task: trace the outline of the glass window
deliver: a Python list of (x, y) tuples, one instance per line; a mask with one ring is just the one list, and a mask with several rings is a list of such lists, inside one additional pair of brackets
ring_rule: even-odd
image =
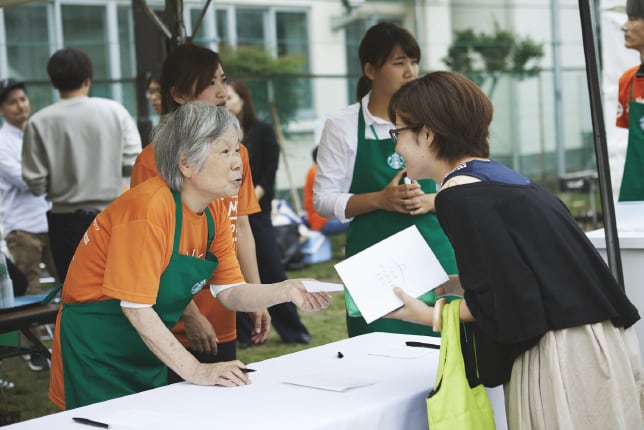
[(230, 31), (228, 23), (228, 10), (222, 9), (216, 9), (216, 27), (217, 41), (220, 50), (224, 47), (231, 45), (230, 35)]
[(192, 41), (196, 44), (203, 44), (207, 41), (205, 37), (204, 26), (205, 23), (202, 21), (199, 28), (198, 27), (197, 32), (194, 32), (194, 28), (198, 21), (202, 11), (202, 8), (190, 8), (190, 15), (191, 29), (189, 34), (192, 38)]
[[(276, 12), (276, 23), (278, 56), (289, 55), (299, 56), (308, 63), (308, 34), (306, 24), (306, 14), (303, 12)], [(308, 70), (308, 64), (304, 65)]]
[[(309, 74), (310, 68), (308, 53), (308, 43), (309, 37), (307, 29), (307, 15), (303, 12), (276, 12), (277, 51), (278, 57), (285, 56), (294, 56), (302, 60), (301, 72), (305, 74)], [(294, 88), (297, 95), (296, 97), (300, 114), (306, 115), (303, 111), (312, 109), (313, 104), (310, 78), (298, 78), (294, 80), (289, 80), (288, 85)]]
[(131, 112), (136, 112), (136, 91), (134, 78), (136, 75), (136, 65), (134, 44), (133, 25), (131, 10), (131, 6), (120, 6), (117, 8), (119, 51), (120, 57), (122, 84), (122, 104)]
[[(294, 71), (306, 75), (310, 73), (309, 44), (309, 36), (307, 26), (308, 15), (306, 11), (283, 10), (276, 8), (221, 7), (215, 11), (215, 29), (220, 51), (224, 51), (227, 46), (246, 47), (261, 47), (265, 49), (271, 49), (270, 53), (278, 58), (287, 56), (299, 59), (299, 68)], [(254, 103), (260, 117), (271, 118), (268, 106), (269, 93), (283, 105), (289, 105), (285, 109), (291, 113), (296, 110), (295, 118), (309, 118), (313, 116), (312, 86), (310, 78), (266, 79), (250, 79), (246, 76), (249, 86), (252, 90)], [(231, 70), (227, 70), (228, 74), (234, 77)], [(291, 120), (294, 115), (285, 115)], [(231, 20), (230, 13), (235, 13)]]
[(46, 65), (49, 58), (47, 5), (26, 5), (4, 8), (4, 18), (6, 39), (8, 66), (10, 76), (24, 81), (40, 81), (36, 83), (30, 83), (27, 88), (30, 99), (32, 113), (50, 104), (52, 99), (52, 90), (46, 70)]
[(135, 44), (133, 30), (133, 19), (131, 13), (131, 7), (127, 6), (119, 6), (117, 10), (118, 28), (118, 35), (121, 69), (121, 75), (125, 78), (133, 77), (136, 73), (136, 64), (134, 48)]
[(93, 64), (93, 77), (91, 91), (92, 96), (111, 98), (111, 85), (106, 81), (110, 78), (109, 67), (108, 44), (106, 21), (106, 8), (102, 6), (72, 5), (62, 5), (61, 10), (64, 47), (77, 48), (88, 54)]
[(260, 10), (248, 9), (237, 9), (236, 14), (236, 24), (237, 38), (239, 46), (248, 46), (265, 45), (264, 12)]
[(361, 66), (358, 52), (360, 43), (367, 29), (367, 24), (364, 18), (353, 22), (346, 26), (346, 40), (347, 46), (345, 54), (346, 54), (347, 72), (348, 76), (347, 83), (347, 99), (353, 104), (356, 100), (356, 87), (359, 79), (362, 74)]

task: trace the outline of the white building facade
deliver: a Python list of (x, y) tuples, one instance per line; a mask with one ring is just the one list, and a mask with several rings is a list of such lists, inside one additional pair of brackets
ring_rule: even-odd
[[(543, 44), (545, 54), (539, 63), (541, 72), (522, 81), (509, 76), (501, 78), (491, 97), (496, 109), (490, 142), (493, 157), (538, 180), (554, 177), (563, 172), (594, 168), (591, 122), (580, 21), (577, 0), (400, 0), (396, 1), (334, 0), (212, 0), (194, 41), (217, 51), (223, 46), (262, 45), (274, 56), (295, 55), (302, 57), (302, 77), (297, 80), (301, 93), (296, 119), (282, 126), (293, 185), (288, 179), (282, 162), (278, 176), (278, 189), (302, 186), (321, 123), (327, 114), (355, 101), (354, 86), (360, 71), (357, 53), (359, 41), (368, 27), (380, 21), (393, 21), (410, 30), (418, 39), (422, 52), (421, 68), (424, 72), (446, 68), (444, 61), (455, 32), (470, 28), (477, 32), (492, 32), (496, 26)], [(0, 9), (0, 78), (13, 77), (27, 81), (34, 111), (52, 102), (56, 96), (48, 84), (45, 66), (50, 54), (62, 47), (77, 47), (89, 53), (95, 65), (93, 94), (119, 100), (136, 116), (135, 78), (136, 72), (134, 25), (130, 0), (49, 0)], [(185, 31), (190, 35), (206, 1), (184, 0)], [(163, 1), (147, 3), (158, 11), (164, 9)]]

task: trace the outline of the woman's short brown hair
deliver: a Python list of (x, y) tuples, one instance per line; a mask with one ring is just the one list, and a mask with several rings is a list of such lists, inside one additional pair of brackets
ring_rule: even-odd
[(450, 162), (455, 162), (466, 156), (471, 156), (485, 158), (489, 158), (489, 128), (493, 114), (492, 103), (479, 87), (465, 77), (456, 73), (445, 71), (436, 71), (428, 74), (401, 87), (393, 96), (389, 106), (390, 119), (395, 123), (397, 118), (409, 126), (425, 126), (434, 132), (435, 138), (436, 158)]

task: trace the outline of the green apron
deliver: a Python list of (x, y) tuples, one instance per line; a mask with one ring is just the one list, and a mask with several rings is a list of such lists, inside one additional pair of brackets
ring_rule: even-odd
[[(382, 210), (377, 210), (354, 218), (348, 228), (346, 242), (346, 256), (351, 256), (388, 237), (412, 225), (416, 225), (448, 275), (458, 273), (453, 250), (434, 213), (415, 216)], [(365, 122), (361, 105), (358, 118), (358, 143), (350, 193), (359, 194), (380, 191), (387, 185), (399, 170), (404, 168), (404, 161), (400, 155), (395, 152), (395, 146), (390, 138), (379, 140), (372, 126), (374, 139), (365, 139)], [(355, 303), (345, 288), (345, 296), (347, 304), (347, 323), (348, 333), (351, 337), (375, 331), (409, 334), (430, 335), (437, 335), (427, 326), (391, 319), (379, 319), (367, 325), (362, 316), (354, 316)], [(436, 193), (436, 183), (432, 180), (420, 180), (420, 185), (425, 193)], [(435, 299), (434, 293), (430, 292), (422, 297), (426, 303), (433, 304)]]
[(629, 123), (628, 144), (621, 186), (618, 201), (640, 201), (644, 200), (644, 104), (633, 101), (632, 92), (635, 77), (632, 80), (629, 95)]
[[(166, 385), (167, 381), (167, 368), (146, 346), (138, 333), (121, 311), (120, 300), (112, 299), (99, 302), (63, 304), (61, 316), (61, 351), (63, 362), (66, 410)], [(173, 252), (169, 263), (161, 277), (156, 303), (153, 307), (169, 330), (176, 325), (188, 303), (207, 283), (218, 263), (216, 257), (208, 251), (205, 260), (179, 253), (182, 219), (182, 206), (179, 193), (173, 192), (176, 208), (176, 219)], [(208, 229), (208, 250), (214, 237), (214, 223), (210, 211), (206, 210)]]

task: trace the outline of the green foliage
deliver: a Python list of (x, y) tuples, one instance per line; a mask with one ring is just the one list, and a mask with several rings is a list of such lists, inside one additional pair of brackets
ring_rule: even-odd
[(539, 59), (543, 57), (543, 43), (538, 43), (529, 38), (526, 38), (518, 41), (517, 47), (513, 52), (513, 66), (512, 73), (518, 76), (522, 79), (526, 77), (531, 77), (537, 75), (540, 70), (539, 65), (533, 62), (531, 67), (528, 66), (533, 59)]
[(543, 57), (543, 43), (534, 42), (530, 37), (522, 38), (510, 31), (502, 30), (496, 22), (493, 33), (477, 33), (470, 29), (455, 32), (453, 42), (448, 50), (448, 54), (443, 60), (451, 70), (464, 74), (481, 86), (487, 81), (490, 81), (489, 96), (491, 97), (498, 81), (502, 75), (509, 74), (520, 80), (536, 75), (539, 71), (538, 61)]
[(300, 85), (304, 62), (303, 58), (292, 56), (283, 56), (275, 58), (261, 46), (248, 46), (235, 49), (227, 48), (222, 49), (220, 53), (226, 74), (231, 79), (244, 79), (250, 88), (256, 110), (259, 117), (272, 122), (270, 102), (274, 100), (282, 126), (286, 124), (295, 117), (298, 107), (298, 102), (302, 97), (302, 85)]

